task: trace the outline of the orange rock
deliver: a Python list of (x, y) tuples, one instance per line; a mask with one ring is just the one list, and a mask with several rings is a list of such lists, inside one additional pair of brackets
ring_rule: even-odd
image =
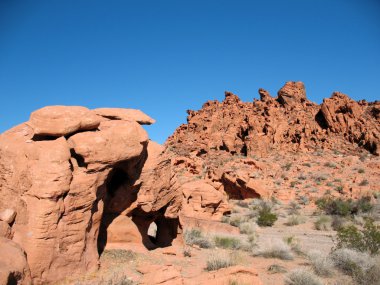
[(92, 112), (104, 118), (114, 120), (118, 120), (133, 121), (143, 125), (150, 125), (154, 123), (156, 121), (141, 111), (139, 110), (134, 109), (112, 108), (99, 108), (97, 109), (93, 109)]
[(32, 284), (29, 267), (26, 258), (24, 251), (14, 242), (6, 238), (0, 237), (0, 256), (2, 257), (0, 260), (0, 284), (11, 284), (28, 285)]
[(154, 285), (158, 284), (173, 285), (180, 285), (184, 284), (183, 277), (182, 279), (180, 268), (179, 266), (169, 265), (157, 265), (145, 264), (137, 268), (137, 271), (145, 275), (140, 280), (139, 284), (144, 285)]
[(256, 271), (252, 269), (241, 266), (234, 266), (232, 267), (225, 268), (215, 271), (207, 272), (192, 280), (187, 284), (195, 284), (204, 285), (208, 284), (223, 285), (227, 285), (233, 282), (244, 284), (248, 284), (261, 285), (262, 283)]
[(34, 135), (42, 135), (60, 137), (58, 136), (68, 135), (78, 131), (88, 130), (92, 130), (97, 128), (100, 122), (96, 115), (94, 114), (87, 108), (78, 106), (48, 106), (33, 112), (30, 117), (30, 121), (28, 123), (33, 129)]
[(200, 180), (201, 181), (194, 181), (186, 183), (182, 185), (180, 190), (182, 191), (183, 195), (182, 209), (181, 213), (185, 216), (190, 217), (195, 217), (199, 219), (204, 219), (219, 220), (224, 213), (229, 211), (229, 206), (225, 195), (221, 192), (217, 190), (212, 186)]
[(6, 238), (11, 239), (12, 235), (11, 234), (11, 229), (9, 225), (7, 225), (9, 224), (3, 221), (0, 221), (0, 237), (2, 237)]

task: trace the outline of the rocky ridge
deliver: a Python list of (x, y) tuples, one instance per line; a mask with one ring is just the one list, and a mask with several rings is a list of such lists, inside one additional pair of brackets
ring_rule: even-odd
[[(307, 99), (304, 84), (300, 82), (287, 82), (279, 91), (277, 97), (273, 97), (264, 89), (259, 89), (260, 99), (245, 103), (237, 96), (229, 92), (225, 92), (225, 99), (221, 102), (215, 100), (206, 102), (199, 111), (188, 110), (187, 124), (182, 124), (166, 142), (166, 154), (182, 161), (187, 171), (180, 168), (175, 171), (179, 176), (190, 175), (194, 179), (198, 178), (212, 185), (217, 189), (227, 194), (229, 198), (238, 199), (261, 197), (265, 198), (274, 197), (287, 201), (293, 198), (291, 192), (279, 194), (273, 182), (277, 179), (283, 178), (286, 157), (296, 164), (298, 169), (293, 175), (300, 175), (301, 163), (309, 164), (313, 156), (326, 153), (326, 163), (333, 156), (338, 154), (343, 158), (336, 163), (349, 164), (344, 157), (372, 154), (374, 158), (379, 155), (380, 135), (380, 102), (369, 103), (363, 100), (358, 102), (339, 92), (335, 92), (319, 106)], [(356, 195), (360, 195), (361, 191), (348, 189)]]

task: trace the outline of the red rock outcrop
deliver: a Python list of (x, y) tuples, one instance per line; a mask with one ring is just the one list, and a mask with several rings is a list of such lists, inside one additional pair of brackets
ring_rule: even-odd
[(199, 111), (188, 110), (187, 124), (182, 124), (166, 142), (166, 153), (181, 159), (186, 167), (176, 164), (176, 170), (177, 176), (185, 176), (189, 179), (197, 177), (212, 185), (219, 191), (227, 193), (229, 198), (240, 199), (260, 197), (265, 198), (271, 197), (273, 193), (268, 187), (281, 170), (275, 165), (268, 165), (257, 160), (289, 153), (301, 153), (314, 152), (320, 150), (337, 150), (349, 153), (358, 153), (362, 148), (378, 156), (378, 148), (380, 143), (379, 102), (369, 103), (363, 101), (355, 102), (345, 95), (335, 92), (330, 99), (325, 99), (322, 105), (318, 105), (308, 100), (306, 96), (306, 91), (303, 82), (287, 82), (279, 91), (277, 97), (273, 97), (264, 89), (259, 90), (260, 100), (244, 103), (235, 95), (230, 92), (225, 92), (225, 99), (221, 102), (215, 100), (206, 102)]
[(379, 155), (380, 127), (379, 128), (380, 116), (380, 102), (369, 103), (363, 100), (358, 102), (351, 99), (345, 94), (335, 91), (329, 99), (324, 99), (320, 111), (323, 116), (326, 126), (331, 132), (343, 135), (348, 140), (359, 145), (373, 153)]
[[(168, 243), (176, 237), (178, 226), (178, 211), (171, 211), (176, 196), (171, 192), (169, 184), (164, 191), (165, 182), (170, 183), (170, 176), (163, 165), (163, 171), (149, 163), (162, 150), (149, 140), (146, 132), (139, 123), (153, 124), (154, 120), (137, 110), (103, 109), (92, 111), (82, 107), (51, 106), (32, 112), (30, 121), (20, 125), (0, 135), (0, 201), (1, 235), (12, 239), (25, 250), (33, 282), (37, 284), (55, 281), (63, 278), (97, 269), (99, 253), (103, 250), (108, 234), (110, 242), (126, 241), (135, 242), (148, 241), (148, 226), (153, 221), (164, 226), (160, 227), (156, 238)], [(145, 184), (140, 179), (151, 175), (152, 170), (162, 177), (162, 184), (148, 179)], [(169, 213), (169, 218), (165, 218), (165, 210)], [(142, 196), (138, 197), (140, 187)], [(152, 187), (149, 183), (157, 185)]]
[[(379, 155), (380, 131), (380, 103), (355, 102), (342, 93), (335, 93), (320, 106), (307, 99), (304, 85), (300, 82), (287, 82), (275, 98), (263, 89), (259, 90), (260, 100), (244, 103), (234, 94), (226, 92), (224, 101), (207, 101), (199, 111), (188, 111), (188, 123), (180, 126), (167, 141), (164, 147), (152, 142), (140, 124), (153, 124), (154, 120), (138, 110), (103, 108), (92, 110), (82, 107), (51, 106), (33, 112), (29, 121), (0, 135), (0, 236), (17, 243), (26, 254), (31, 278), (35, 284), (47, 283), (97, 269), (99, 255), (109, 243), (126, 243), (143, 244), (148, 249), (172, 244), (185, 228), (195, 225), (200, 228), (213, 227), (229, 210), (228, 199), (265, 198), (275, 197), (284, 200), (294, 199), (298, 194), (291, 191), (282, 191), (281, 183), (288, 183), (289, 178), (283, 173), (294, 163), (291, 175), (302, 180), (297, 155), (328, 150), (351, 154), (366, 150), (375, 155)], [(177, 268), (167, 267), (162, 277), (165, 282), (172, 278), (181, 283)], [(371, 189), (351, 185), (340, 188), (348, 195), (355, 195)], [(293, 160), (285, 165), (272, 163), (290, 153), (295, 154)], [(239, 268), (235, 273), (256, 280), (256, 274)], [(7, 268), (24, 271), (27, 279), (28, 269), (7, 263)], [(144, 283), (157, 277), (153, 274), (146, 274)], [(209, 276), (205, 279), (221, 280), (220, 275)], [(289, 181), (289, 188), (294, 187), (297, 181)], [(342, 167), (348, 162), (340, 158)], [(353, 183), (361, 183), (355, 176)]]

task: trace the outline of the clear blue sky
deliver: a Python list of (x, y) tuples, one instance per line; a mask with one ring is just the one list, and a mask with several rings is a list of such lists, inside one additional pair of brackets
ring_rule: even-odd
[(186, 122), (186, 109), (200, 109), (205, 101), (212, 99), (223, 100), (225, 89), (236, 93), (245, 101), (252, 101), (260, 87), (267, 89), (273, 96), (286, 81), (303, 81), (306, 85), (308, 98), (320, 104), (323, 97), (329, 97), (333, 91), (341, 91), (356, 99), (379, 100), (380, 70), (380, 0), (269, 0), (263, 1), (185, 0), (44, 0), (0, 0), (0, 132), (27, 120), (31, 111), (47, 105), (82, 105), (90, 108), (103, 107), (121, 107), (141, 109), (157, 120), (157, 124), (146, 127), (152, 139), (161, 143), (182, 123)]

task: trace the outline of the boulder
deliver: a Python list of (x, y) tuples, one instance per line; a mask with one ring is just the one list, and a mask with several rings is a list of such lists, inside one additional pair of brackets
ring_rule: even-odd
[(219, 191), (209, 184), (208, 184), (201, 180), (186, 183), (181, 186), (180, 190), (183, 194), (183, 198), (181, 214), (187, 217), (195, 217), (199, 219), (203, 219), (220, 220), (224, 213), (228, 212), (230, 210), (226, 196), (223, 192)]
[(286, 83), (278, 92), (278, 99), (277, 99), (281, 104), (289, 106), (295, 106), (295, 105), (304, 103), (307, 99), (306, 97), (306, 93), (304, 85), (302, 82), (286, 82)]
[(1, 237), (0, 238), (0, 284), (7, 284), (28, 285), (32, 284), (29, 267), (27, 262), (25, 253), (20, 246), (11, 240)]
[(142, 125), (150, 125), (155, 123), (155, 120), (150, 117), (144, 113), (140, 110), (134, 109), (112, 108), (96, 108), (98, 109), (93, 109), (92, 112), (106, 119), (113, 120), (118, 120), (131, 121), (136, 122)]
[(45, 136), (50, 136), (57, 137), (71, 134), (78, 131), (93, 130), (97, 128), (100, 122), (99, 118), (88, 109), (84, 107), (76, 106), (48, 106), (33, 112), (28, 123), (33, 129), (34, 135)]

